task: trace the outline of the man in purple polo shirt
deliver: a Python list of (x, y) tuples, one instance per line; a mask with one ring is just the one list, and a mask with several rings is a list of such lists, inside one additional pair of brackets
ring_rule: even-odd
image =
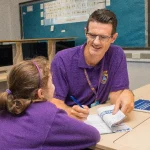
[[(57, 53), (53, 60), (52, 64), (53, 82), (55, 86), (55, 92), (53, 102), (58, 107), (63, 109), (71, 116), (78, 119), (82, 120), (86, 119), (89, 113), (89, 107), (104, 103), (109, 99), (115, 105), (114, 114), (120, 109), (126, 114), (130, 112), (133, 108), (134, 104), (134, 97), (132, 93), (129, 89), (129, 82), (127, 69), (126, 58), (124, 53), (121, 47), (112, 44), (116, 39), (119, 33), (116, 33), (117, 23), (117, 19), (114, 13), (109, 10), (103, 9), (98, 9), (91, 14), (88, 20), (87, 25), (85, 29), (85, 34), (88, 41), (83, 45), (61, 51)], [(75, 103), (75, 102), (71, 100), (70, 96), (74, 96), (84, 108), (82, 108)]]

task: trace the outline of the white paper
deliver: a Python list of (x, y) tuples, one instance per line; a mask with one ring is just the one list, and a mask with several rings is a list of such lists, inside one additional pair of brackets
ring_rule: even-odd
[(110, 128), (116, 124), (120, 123), (121, 121), (122, 123), (123, 118), (124, 120), (126, 116), (122, 113), (123, 112), (119, 110), (114, 116), (112, 113), (114, 109), (114, 105), (109, 105), (111, 106), (104, 107), (97, 109), (97, 112), (100, 117), (100, 119), (101, 117), (103, 121), (104, 119), (104, 121)]
[(132, 129), (123, 123), (119, 123), (125, 118), (125, 115), (120, 111), (119, 111), (114, 115), (112, 115), (112, 112), (114, 108), (114, 105), (110, 105), (112, 106), (108, 106), (100, 108), (97, 110), (98, 114), (89, 115), (86, 121), (84, 122), (96, 128), (100, 133), (101, 134), (111, 133), (116, 132), (129, 131)]
[(44, 12), (41, 12), (40, 15), (42, 17), (44, 17)]
[(112, 133), (111, 129), (107, 126), (103, 120), (96, 114), (92, 114), (94, 115), (89, 115), (86, 121), (85, 122), (85, 123), (90, 125), (96, 128), (100, 133), (101, 134)]
[(51, 25), (50, 30), (50, 31), (54, 31), (54, 25)]
[(110, 0), (106, 0), (106, 6), (110, 6)]
[(40, 9), (43, 9), (44, 7), (44, 5), (42, 4), (40, 4)]
[(41, 20), (41, 26), (45, 25), (44, 24), (44, 20)]
[(76, 22), (80, 22), (87, 21), (88, 18), (91, 13), (97, 9), (101, 9), (106, 7), (105, 4), (105, 0), (57, 0), (53, 1), (44, 3), (45, 21), (45, 22), (49, 23), (48, 22), (47, 20), (54, 19), (54, 23), (57, 24), (71, 23)]
[(27, 6), (27, 12), (32, 12), (33, 10), (33, 6)]

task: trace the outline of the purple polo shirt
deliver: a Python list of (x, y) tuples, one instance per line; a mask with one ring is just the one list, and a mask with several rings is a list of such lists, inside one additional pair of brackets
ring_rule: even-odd
[[(84, 72), (84, 68), (86, 69), (90, 80), (95, 89), (97, 90), (98, 94), (98, 99), (100, 103), (105, 103), (108, 98), (110, 92), (121, 90), (129, 88), (129, 84), (127, 68), (126, 58), (124, 53), (121, 47), (115, 45), (111, 45), (107, 52), (105, 54), (103, 58), (96, 66), (92, 67), (87, 65), (85, 61), (84, 54), (84, 48), (85, 44), (83, 45), (63, 50), (57, 53), (54, 58), (52, 64), (53, 82), (55, 86), (55, 92), (54, 97), (61, 100), (65, 101), (66, 105), (72, 106), (76, 104), (70, 99), (71, 94), (72, 95), (77, 99), (78, 99), (81, 104), (90, 106), (95, 100), (96, 96), (95, 95), (91, 89), (88, 83)], [(102, 75), (101, 80), (99, 83), (100, 75), (101, 73)]]
[(79, 150), (95, 145), (100, 139), (100, 135), (98, 131), (93, 127), (82, 122), (69, 117), (64, 110), (58, 109), (55, 105), (47, 101), (45, 102), (32, 103), (25, 112), (21, 115), (15, 116), (5, 111), (0, 111), (0, 150)]

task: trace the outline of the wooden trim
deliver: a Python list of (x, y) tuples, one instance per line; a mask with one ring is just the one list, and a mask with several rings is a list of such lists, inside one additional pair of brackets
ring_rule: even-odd
[(51, 63), (53, 58), (56, 52), (56, 41), (52, 42), (51, 40), (48, 40), (48, 58), (51, 65)]
[[(47, 43), (47, 48), (48, 58), (50, 62), (51, 63), (54, 56), (56, 52), (56, 42), (61, 41), (71, 41), (76, 39), (76, 37), (69, 37), (67, 38), (48, 38), (32, 39), (27, 39), (11, 40), (0, 40), (0, 43), (3, 44), (7, 43), (12, 44), (13, 58), (13, 65), (18, 63), (23, 60), (22, 43), (32, 43), (42, 41), (47, 41), (48, 45)], [(12, 66), (7, 67), (7, 66), (3, 67), (0, 67), (0, 82), (8, 80), (7, 79), (7, 74), (10, 69)]]
[(19, 42), (26, 43), (30, 43), (38, 41), (49, 41), (47, 40), (56, 41), (63, 41), (70, 40), (74, 40), (78, 37), (65, 37), (63, 38), (45, 38), (31, 39), (25, 39), (11, 40), (0, 40), (0, 43), (12, 43)]

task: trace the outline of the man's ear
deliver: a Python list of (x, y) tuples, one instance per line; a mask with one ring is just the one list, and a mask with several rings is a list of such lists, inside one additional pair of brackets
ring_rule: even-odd
[(37, 92), (38, 96), (40, 99), (44, 99), (43, 90), (41, 88), (37, 90), (39, 91)]
[(112, 43), (114, 43), (118, 36), (118, 33), (115, 33), (112, 38), (111, 44)]

